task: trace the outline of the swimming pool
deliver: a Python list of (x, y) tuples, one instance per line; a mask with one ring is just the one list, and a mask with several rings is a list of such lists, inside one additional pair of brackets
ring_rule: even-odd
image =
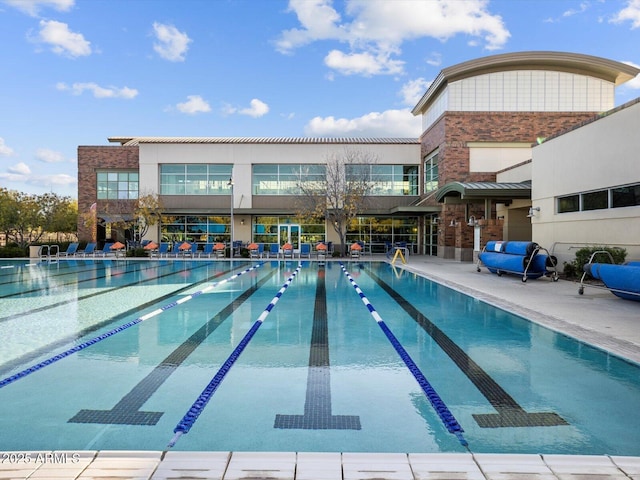
[[(232, 364), (186, 434), (172, 447), (177, 450), (405, 452), (466, 452), (457, 435), (452, 435), (374, 314), (378, 316), (460, 426), (472, 452), (640, 455), (640, 421), (636, 413), (640, 400), (639, 367), (421, 277), (380, 262), (327, 263), (323, 268), (312, 262), (144, 261), (136, 260), (73, 260), (29, 265), (21, 261), (0, 262), (0, 382), (34, 365), (45, 365), (0, 387), (0, 450), (166, 449), (175, 429), (259, 319), (264, 319)], [(47, 359), (80, 346), (80, 350), (47, 364)], [(91, 344), (86, 341), (103, 336), (104, 340)], [(117, 327), (131, 324), (117, 333), (110, 334)]]

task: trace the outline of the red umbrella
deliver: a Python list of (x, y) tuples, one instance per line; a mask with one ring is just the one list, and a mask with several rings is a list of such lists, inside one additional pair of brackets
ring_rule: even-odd
[(146, 250), (154, 250), (158, 248), (158, 246), (156, 243), (152, 242), (150, 242), (143, 248)]
[(361, 245), (357, 243), (353, 243), (350, 248), (352, 250), (362, 250), (362, 249)]
[(184, 242), (179, 246), (179, 250), (188, 250), (192, 248), (192, 245), (188, 242)]
[(119, 242), (115, 242), (110, 248), (113, 250), (117, 250), (120, 249), (125, 248), (125, 245), (123, 243)]
[(254, 243), (250, 243), (247, 248), (250, 250), (257, 250), (259, 248), (258, 244)]
[(327, 246), (323, 243), (320, 243), (316, 245), (316, 250), (327, 250)]
[(219, 242), (214, 245), (214, 250), (220, 250), (225, 249), (225, 244)]

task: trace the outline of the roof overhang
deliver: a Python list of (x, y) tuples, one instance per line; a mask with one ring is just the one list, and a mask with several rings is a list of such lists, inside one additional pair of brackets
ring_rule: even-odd
[(500, 200), (527, 199), (531, 198), (531, 182), (514, 183), (492, 182), (451, 182), (438, 189), (435, 197), (438, 202), (446, 202), (449, 198), (465, 200), (480, 200), (491, 199)]

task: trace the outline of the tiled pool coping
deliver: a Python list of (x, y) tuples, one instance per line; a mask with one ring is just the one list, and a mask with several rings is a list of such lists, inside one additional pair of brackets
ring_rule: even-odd
[(71, 480), (108, 479), (164, 480), (175, 479), (245, 480), (252, 479), (307, 480), (496, 480), (520, 479), (541, 480), (587, 479), (598, 480), (640, 478), (640, 457), (604, 456), (528, 455), (429, 453), (404, 454), (398, 453), (274, 452), (85, 451), (81, 452), (4, 452), (0, 465), (0, 479), (60, 479)]

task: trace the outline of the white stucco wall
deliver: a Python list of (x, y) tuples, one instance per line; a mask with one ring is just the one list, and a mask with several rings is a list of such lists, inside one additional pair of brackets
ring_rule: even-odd
[(640, 183), (640, 102), (636, 101), (593, 122), (534, 147), (532, 158), (532, 205), (541, 208), (531, 220), (533, 241), (553, 250), (564, 260), (571, 260), (576, 247), (589, 244), (619, 246), (626, 248), (628, 252), (627, 259), (640, 259), (640, 206), (625, 207), (566, 213), (557, 213), (557, 197), (636, 183)]

